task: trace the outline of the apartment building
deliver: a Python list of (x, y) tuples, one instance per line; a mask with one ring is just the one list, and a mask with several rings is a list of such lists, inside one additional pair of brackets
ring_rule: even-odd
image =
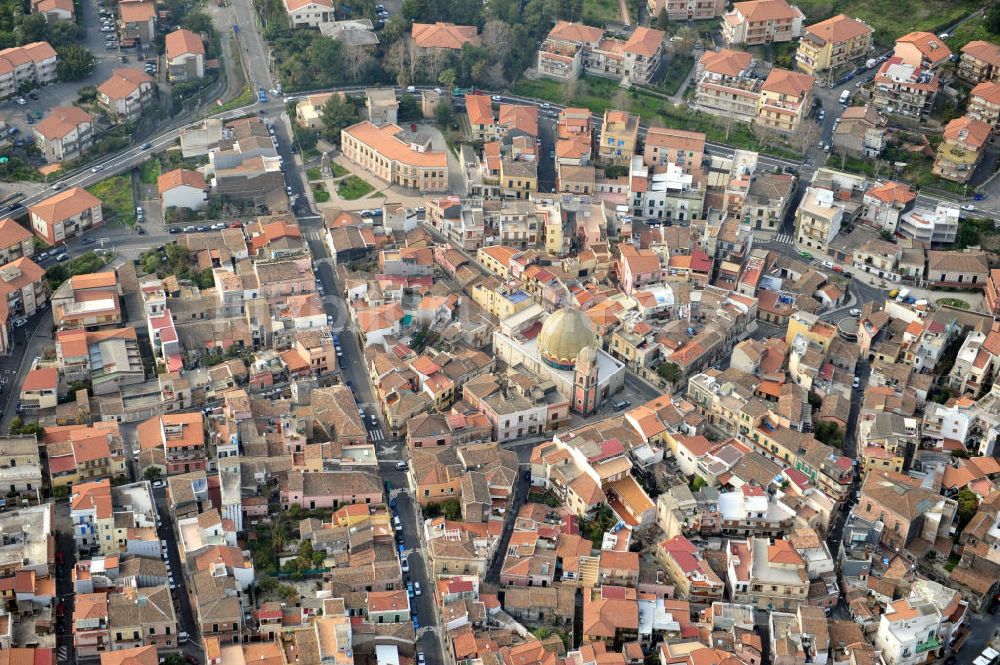
[(689, 175), (696, 171), (700, 172), (702, 163), (704, 159), (705, 133), (650, 126), (647, 130), (644, 145), (642, 159), (643, 165), (649, 167), (676, 164), (685, 173)]
[(101, 272), (75, 275), (61, 284), (52, 295), (52, 309), (55, 326), (60, 330), (84, 328), (117, 328), (122, 321), (122, 311), (119, 300), (121, 293), (115, 272)]
[(45, 279), (45, 270), (36, 264), (28, 257), (21, 257), (0, 267), (0, 352), (10, 352), (13, 345), (11, 321), (18, 317), (33, 315), (47, 301), (48, 287)]
[(790, 5), (784, 0), (751, 0), (743, 2), (735, 2), (732, 9), (724, 14), (722, 20), (722, 35), (725, 42), (730, 45), (754, 46), (778, 42), (788, 42), (800, 36), (805, 15), (797, 6)]
[(994, 82), (1000, 82), (1000, 45), (981, 40), (972, 40), (962, 47), (956, 74), (961, 78), (971, 83)]
[(332, 0), (283, 0), (283, 4), (288, 16), (289, 22), (292, 28), (299, 28), (303, 27), (318, 28), (320, 24), (333, 21), (335, 14)]
[(752, 226), (755, 237), (771, 237), (778, 232), (790, 204), (796, 180), (794, 176), (786, 174), (761, 173), (751, 182), (746, 194), (741, 218)]
[(23, 257), (32, 257), (34, 252), (33, 234), (10, 218), (2, 218), (0, 222), (0, 267)]
[(47, 21), (51, 22), (62, 21), (70, 21), (74, 20), (75, 14), (75, 9), (72, 0), (32, 0), (32, 7), (34, 12), (45, 16)]
[(957, 237), (960, 216), (961, 212), (958, 207), (940, 203), (934, 210), (923, 208), (915, 208), (900, 216), (897, 231), (904, 236), (926, 244), (927, 246), (952, 243)]
[(762, 80), (753, 76), (754, 59), (750, 53), (723, 48), (716, 52), (707, 50), (700, 58), (695, 76), (696, 83), (695, 102), (696, 109), (712, 114), (750, 123), (757, 116)]
[(875, 643), (886, 665), (918, 665), (934, 662), (943, 653), (944, 644), (939, 637), (938, 632), (944, 618), (936, 608), (928, 604), (915, 604), (908, 598), (902, 598), (889, 604), (880, 618), (875, 637)]
[(155, 81), (148, 75), (138, 69), (130, 68), (116, 68), (108, 79), (97, 88), (97, 97), (98, 105), (108, 113), (111, 119), (116, 122), (130, 122), (138, 119), (144, 108), (152, 102), (156, 93)]
[(663, 566), (663, 570), (672, 584), (676, 587), (679, 597), (687, 600), (695, 607), (706, 607), (724, 598), (725, 584), (712, 569), (702, 555), (702, 551), (681, 534), (659, 543), (655, 551), (657, 559)]
[(126, 475), (127, 460), (124, 453), (123, 442), (117, 422), (100, 422), (93, 425), (72, 425), (47, 427), (42, 437), (48, 459), (48, 468), (52, 486), (71, 486), (86, 482)]
[(126, 386), (141, 383), (146, 380), (135, 329), (131, 327), (115, 328), (89, 332), (81, 328), (59, 331), (56, 336), (56, 350), (59, 367), (66, 381), (86, 381), (91, 383), (93, 394), (100, 395), (116, 393)]
[(751, 559), (749, 596), (751, 604), (761, 610), (797, 609), (799, 605), (808, 601), (810, 582), (807, 572), (805, 561), (788, 540), (755, 537), (750, 540)]
[(57, 65), (58, 57), (53, 47), (47, 42), (34, 42), (23, 46), (7, 48), (0, 51), (0, 100), (16, 94), (21, 86), (27, 83), (42, 86), (57, 80)]
[(934, 71), (950, 60), (952, 53), (945, 43), (937, 36), (929, 32), (915, 31), (896, 39), (893, 56), (915, 68)]
[(647, 83), (656, 71), (662, 54), (664, 32), (640, 26), (636, 28), (627, 40), (605, 37), (603, 29), (578, 23), (558, 21), (537, 51), (537, 69), (544, 76), (558, 80), (573, 80), (583, 73), (615, 79), (627, 79), (640, 83)]
[(168, 414), (155, 417), (140, 423), (137, 429), (137, 436), (140, 447), (140, 457), (142, 461), (150, 460), (150, 465), (161, 467), (169, 475), (205, 469), (207, 463), (204, 424), (204, 418), (200, 412)]
[(668, 19), (672, 21), (709, 20), (719, 17), (724, 13), (726, 4), (725, 0), (647, 0), (647, 7), (650, 17), (658, 17), (661, 11), (666, 11)]
[(704, 210), (705, 187), (699, 168), (694, 175), (685, 172), (681, 166), (675, 163), (669, 163), (663, 166), (648, 167), (643, 164), (640, 156), (636, 155), (632, 159), (630, 171), (630, 204), (635, 214), (669, 220), (688, 220), (701, 218)]
[(940, 87), (940, 81), (937, 74), (902, 60), (899, 56), (895, 56), (883, 63), (875, 77), (872, 103), (879, 110), (889, 114), (898, 114), (919, 119), (929, 112), (934, 98)]
[(167, 34), (165, 41), (165, 57), (168, 78), (172, 82), (183, 82), (203, 78), (205, 74), (205, 49), (203, 41), (199, 35), (189, 30), (183, 29), (178, 29)]
[(476, 26), (467, 26), (444, 22), (438, 22), (433, 24), (413, 23), (411, 30), (411, 39), (417, 55), (422, 56), (437, 50), (457, 52), (462, 50), (464, 45), (479, 46), (480, 42)]
[(431, 149), (429, 139), (418, 134), (403, 140), (404, 130), (395, 124), (379, 127), (368, 121), (363, 121), (341, 131), (341, 147), (345, 156), (388, 183), (415, 189), (424, 192), (444, 192), (448, 185), (448, 165), (445, 153)]
[(796, 64), (801, 71), (813, 75), (822, 72), (840, 69), (866, 57), (872, 48), (873, 29), (861, 20), (840, 14), (824, 21), (805, 27), (796, 54)]
[(599, 143), (599, 157), (606, 162), (628, 164), (635, 152), (638, 138), (639, 122), (638, 116), (622, 111), (609, 109), (605, 110)]
[(829, 244), (840, 231), (844, 210), (842, 206), (835, 203), (833, 191), (809, 186), (795, 215), (795, 245), (801, 251), (816, 251), (826, 255), (829, 251)]
[(69, 161), (79, 157), (94, 145), (94, 117), (77, 106), (60, 106), (52, 109), (47, 117), (32, 127), (36, 147), (41, 151), (47, 162), (51, 163)]
[(942, 143), (938, 147), (932, 171), (934, 175), (950, 181), (962, 183), (968, 182), (983, 156), (985, 147), (991, 136), (991, 125), (968, 116), (962, 116), (951, 121), (945, 126)]
[(1000, 83), (993, 81), (985, 81), (975, 86), (971, 91), (966, 115), (989, 125), (994, 132), (1000, 129)]
[(840, 151), (857, 158), (875, 157), (882, 153), (888, 141), (888, 119), (880, 113), (874, 106), (867, 105), (860, 107), (850, 107), (844, 110), (840, 117), (840, 123), (833, 132), (832, 144)]
[(885, 230), (895, 234), (901, 215), (911, 210), (918, 194), (907, 185), (892, 181), (887, 181), (873, 186), (866, 191), (862, 200), (863, 205), (862, 220), (881, 230)]
[(774, 67), (761, 88), (761, 93), (758, 101), (756, 121), (758, 125), (786, 133), (794, 132), (799, 128), (800, 124), (810, 111), (812, 100), (812, 88), (816, 79), (812, 76)]
[(92, 228), (100, 227), (103, 223), (102, 203), (99, 199), (80, 187), (74, 187), (58, 193), (28, 208), (32, 230), (36, 235), (50, 245), (60, 243), (67, 239), (77, 236)]
[(147, 45), (152, 43), (156, 37), (157, 17), (155, 3), (142, 0), (124, 3), (120, 8), (120, 31), (123, 44), (129, 42)]

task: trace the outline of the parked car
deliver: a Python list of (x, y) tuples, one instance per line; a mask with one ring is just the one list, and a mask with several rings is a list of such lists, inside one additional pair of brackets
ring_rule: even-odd
[(68, 253), (60, 253), (56, 258), (56, 260), (60, 262), (68, 260), (70, 258)]
[(855, 388), (855, 389), (860, 387), (860, 378), (858, 377), (854, 377), (852, 384), (853, 388)]
[(18, 96), (15, 101), (19, 105), (25, 105), (27, 104), (27, 100), (26, 100), (22, 97)]
[(19, 317), (19, 318), (14, 319), (13, 324), (16, 327), (21, 327), (27, 324), (27, 319), (23, 317)]
[(852, 316), (860, 316), (861, 312), (862, 311), (858, 308), (854, 308), (850, 309), (849, 314)]

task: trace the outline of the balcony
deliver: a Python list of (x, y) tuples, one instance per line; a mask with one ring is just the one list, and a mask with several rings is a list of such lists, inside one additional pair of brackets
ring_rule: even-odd
[(916, 643), (916, 653), (919, 654), (935, 649), (941, 646), (942, 644), (935, 634), (931, 634), (926, 641)]

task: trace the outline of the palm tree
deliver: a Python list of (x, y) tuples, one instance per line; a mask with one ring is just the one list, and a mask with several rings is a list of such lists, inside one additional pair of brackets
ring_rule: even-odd
[(680, 28), (676, 34), (674, 43), (676, 52), (682, 55), (687, 55), (691, 54), (698, 37), (697, 33), (689, 26), (684, 25)]

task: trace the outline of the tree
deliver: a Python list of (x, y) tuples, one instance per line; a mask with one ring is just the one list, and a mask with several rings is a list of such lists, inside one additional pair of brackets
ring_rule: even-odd
[(681, 371), (678, 365), (672, 362), (663, 362), (657, 369), (657, 374), (666, 381), (672, 383), (678, 380), (681, 376)]
[(483, 46), (489, 55), (492, 62), (501, 62), (506, 60), (511, 48), (512, 33), (510, 25), (501, 20), (490, 20), (484, 25), (481, 36), (481, 41)]
[(143, 479), (151, 481), (155, 481), (160, 479), (162, 475), (162, 472), (160, 468), (156, 466), (147, 467), (143, 474)]
[(450, 90), (454, 88), (456, 82), (457, 74), (454, 68), (448, 68), (443, 71), (440, 74), (437, 78), (437, 80), (446, 90)]
[(57, 65), (57, 73), (60, 80), (65, 81), (74, 81), (86, 78), (93, 72), (96, 57), (84, 47), (74, 44), (57, 48), (59, 59)]
[(181, 25), (185, 28), (193, 32), (208, 35), (213, 34), (213, 25), (211, 17), (206, 13), (202, 11), (196, 11), (188, 14), (181, 20)]
[(985, 26), (992, 34), (1000, 34), (1000, 2), (993, 2), (987, 11), (985, 17)]
[(667, 29), (668, 21), (668, 16), (665, 7), (660, 10), (656, 20), (656, 25), (657, 29), (664, 31)]
[(406, 94), (400, 96), (397, 116), (400, 121), (415, 121), (422, 118), (422, 111), (419, 103), (414, 95)]
[(832, 447), (841, 448), (843, 445), (844, 432), (836, 423), (825, 421), (816, 424), (813, 432), (816, 439)]
[(383, 65), (388, 72), (395, 73), (396, 83), (401, 86), (408, 85), (412, 79), (410, 68), (411, 68), (411, 49), (406, 39), (402, 39), (392, 44), (383, 59)]
[(975, 493), (968, 489), (963, 489), (954, 497), (958, 505), (956, 515), (958, 522), (958, 531), (961, 532), (976, 513), (979, 504), (978, 499)]
[(22, 45), (38, 41), (48, 41), (50, 36), (49, 29), (49, 24), (45, 14), (39, 13), (33, 13), (21, 18), (18, 28), (18, 40)]
[(361, 74), (369, 65), (372, 60), (371, 56), (368, 52), (367, 47), (357, 44), (345, 44), (341, 50), (341, 58), (344, 70), (349, 80), (353, 83), (357, 82)]
[(693, 51), (697, 36), (696, 32), (690, 27), (685, 25), (680, 28), (675, 36), (675, 51), (682, 55), (690, 55)]
[(893, 233), (886, 229), (882, 229), (879, 233), (881, 239), (886, 242), (894, 242), (894, 238)]
[(324, 106), (321, 112), (321, 120), (324, 126), (324, 137), (339, 146), (341, 130), (358, 122), (360, 116), (355, 101), (346, 95), (333, 94)]

